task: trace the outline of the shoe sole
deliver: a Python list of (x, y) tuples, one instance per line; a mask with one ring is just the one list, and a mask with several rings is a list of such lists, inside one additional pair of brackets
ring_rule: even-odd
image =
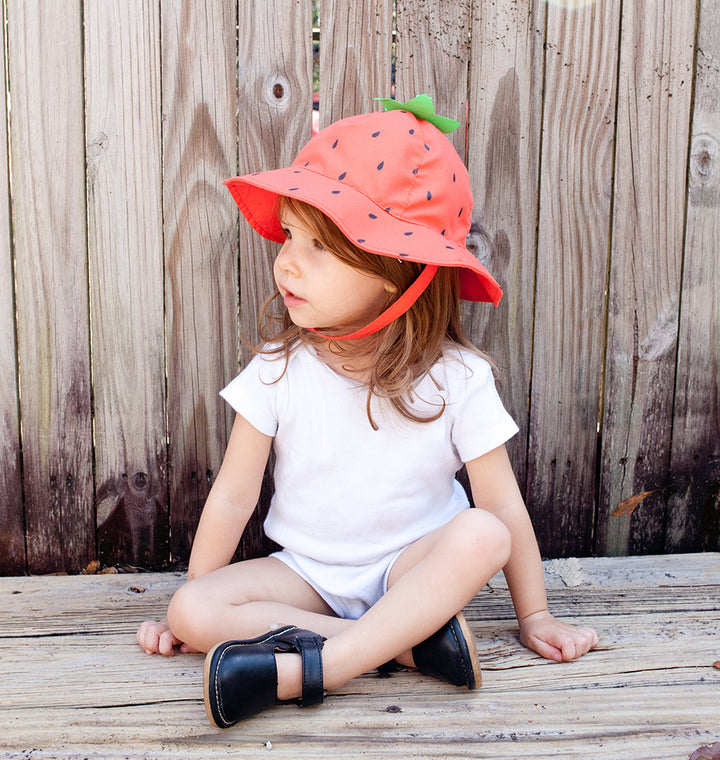
[(482, 685), (482, 675), (474, 635), (466, 619), (462, 613), (458, 613), (455, 617), (466, 646), (471, 671), (475, 683), (467, 685), (469, 690), (474, 690)]
[(226, 727), (217, 723), (214, 717), (210, 701), (211, 686), (210, 682), (211, 678), (211, 664), (214, 652), (225, 643), (223, 642), (217, 644), (207, 653), (204, 664), (204, 674), (203, 678), (204, 694), (204, 702), (207, 715), (210, 723), (215, 727), (220, 729)]

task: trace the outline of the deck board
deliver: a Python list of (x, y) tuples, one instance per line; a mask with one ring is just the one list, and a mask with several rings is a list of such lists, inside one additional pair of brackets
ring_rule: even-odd
[(483, 687), (472, 693), (405, 671), (383, 679), (371, 673), (354, 680), (319, 707), (302, 711), (293, 705), (280, 706), (225, 732), (213, 728), (207, 722), (202, 701), (202, 656), (147, 657), (133, 641), (138, 621), (163, 614), (168, 598), (183, 579), (178, 573), (0, 579), (0, 749), (0, 758), (137, 760), (141, 758), (200, 759), (235, 757), (304, 758), (438, 758), (611, 758), (617, 760), (688, 758), (696, 748), (720, 740), (720, 670), (712, 666), (720, 657), (720, 553), (655, 557), (569, 560), (545, 564), (551, 609), (566, 618), (594, 625), (602, 637), (599, 648), (575, 663), (555, 664), (541, 659), (519, 645), (507, 587), (499, 575), (466, 608), (483, 664)]

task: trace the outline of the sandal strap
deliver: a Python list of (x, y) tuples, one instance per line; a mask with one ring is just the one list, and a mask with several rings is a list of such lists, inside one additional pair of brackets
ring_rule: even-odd
[(302, 663), (302, 693), (301, 706), (305, 707), (323, 703), (324, 693), (322, 658), (321, 651), (323, 646), (324, 638), (318, 634), (307, 631), (301, 631), (294, 636), (293, 641), (295, 647), (301, 655)]

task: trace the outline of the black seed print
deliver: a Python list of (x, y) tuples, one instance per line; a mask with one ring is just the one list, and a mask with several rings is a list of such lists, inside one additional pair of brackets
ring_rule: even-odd
[(427, 194), (427, 200), (430, 201), (432, 197), (432, 195), (430, 191), (428, 191)]
[(291, 192), (299, 190), (299, 188), (297, 187), (293, 187), (288, 189), (288, 192)]
[(412, 172), (413, 175), (417, 175), (419, 168), (415, 168)]
[(453, 181), (455, 184), (456, 180), (456, 176), (454, 172), (453, 174)]
[(376, 167), (378, 171), (382, 170), (384, 166), (384, 161), (381, 161)]
[(346, 176), (346, 172), (343, 172), (342, 174), (338, 176), (338, 180), (344, 180), (344, 179)]
[(377, 219), (378, 217), (374, 214), (370, 213), (368, 214), (369, 218), (373, 219)]
[(299, 170), (294, 170), (293, 173), (295, 174), (299, 174), (302, 172)]
[(333, 142), (332, 149), (335, 149), (337, 147), (338, 143), (339, 140), (337, 139)]
[(365, 242), (365, 239), (358, 239), (357, 242), (359, 244), (361, 244)]
[(410, 255), (406, 253), (400, 253), (399, 256), (402, 257), (407, 257)]
[(391, 209), (391, 207), (387, 207), (384, 209), (386, 213), (390, 211)]
[(426, 144), (424, 144), (425, 149), (428, 151), (430, 151), (430, 147)]
[(380, 131), (377, 131), (371, 135), (374, 138), (378, 137), (380, 135)]
[(462, 214), (464, 209), (462, 207), (458, 213), (458, 219)]
[(446, 247), (445, 245), (446, 249), (451, 250), (455, 250), (454, 246), (447, 245)]
[(331, 193), (334, 194), (339, 194), (342, 192), (339, 190), (332, 190)]
[(410, 236), (414, 233), (411, 231), (409, 231), (404, 233), (405, 236)]
[(446, 231), (444, 228), (441, 232), (441, 235), (444, 236), (445, 236)]
[(415, 130), (414, 129), (410, 129), (412, 130), (409, 130), (409, 134), (412, 134), (410, 135), (414, 134)]

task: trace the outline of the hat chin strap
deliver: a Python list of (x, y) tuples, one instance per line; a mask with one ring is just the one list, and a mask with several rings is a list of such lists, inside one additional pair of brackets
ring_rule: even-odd
[(323, 334), (312, 328), (308, 328), (321, 337), (331, 340), (351, 340), (365, 338), (377, 332), (408, 311), (425, 290), (438, 270), (438, 265), (427, 264), (417, 278), (400, 297), (375, 319), (363, 328), (348, 334), (339, 336)]

